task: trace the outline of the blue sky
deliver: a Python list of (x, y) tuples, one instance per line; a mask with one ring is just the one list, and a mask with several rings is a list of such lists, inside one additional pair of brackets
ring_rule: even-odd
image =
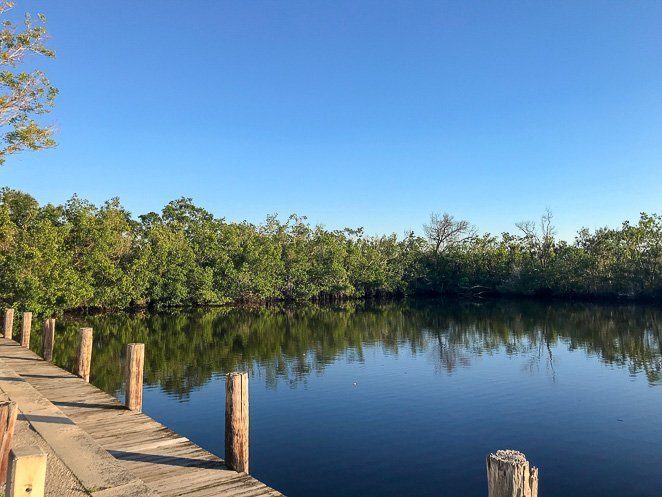
[(662, 2), (342, 1), (140, 1), (98, 2), (66, 0), (48, 1), (17, 1), (16, 11), (44, 11), (58, 60), (38, 62), (60, 90), (57, 107), (48, 118), (58, 127), (58, 148), (12, 156), (0, 170), (0, 184), (27, 191), (43, 202), (63, 202), (75, 192), (97, 204), (116, 195), (135, 215), (160, 208), (168, 201), (183, 195), (227, 220), (261, 221), (268, 213), (296, 213), (332, 228), (364, 226), (369, 234), (419, 230), (431, 211), (446, 211), (471, 221), (483, 232), (513, 230), (515, 221), (538, 218), (546, 206), (553, 210), (560, 235), (570, 239), (579, 227), (618, 226), (623, 219), (636, 220), (640, 211), (662, 212)]

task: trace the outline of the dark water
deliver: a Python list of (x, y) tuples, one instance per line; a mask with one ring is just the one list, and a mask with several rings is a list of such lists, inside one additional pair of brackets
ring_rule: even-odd
[(662, 488), (662, 310), (652, 307), (496, 302), (479, 305), (428, 301), (377, 306), (250, 310), (227, 309), (173, 314), (100, 316), (59, 322), (55, 362), (72, 370), (77, 328), (84, 324), (95, 327), (92, 383), (121, 397), (123, 344), (136, 341), (146, 343), (145, 412), (218, 455), (223, 455), (224, 405), (224, 372), (240, 369), (250, 370), (251, 436), (251, 473), (290, 496), (486, 496), (485, 455), (499, 448), (519, 448), (540, 470), (542, 497), (661, 496)]

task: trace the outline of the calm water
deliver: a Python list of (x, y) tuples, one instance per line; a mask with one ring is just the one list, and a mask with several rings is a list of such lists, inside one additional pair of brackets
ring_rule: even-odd
[(170, 314), (100, 316), (59, 322), (55, 362), (72, 370), (77, 328), (83, 324), (95, 327), (92, 383), (121, 397), (123, 344), (134, 341), (146, 343), (145, 412), (218, 455), (223, 455), (224, 405), (224, 372), (245, 368), (251, 373), (251, 473), (290, 496), (486, 496), (485, 455), (499, 448), (521, 449), (540, 470), (541, 494), (547, 497), (594, 496), (661, 496), (662, 486), (662, 310), (652, 307), (497, 302), (478, 305), (428, 301), (374, 306), (249, 310), (228, 309)]

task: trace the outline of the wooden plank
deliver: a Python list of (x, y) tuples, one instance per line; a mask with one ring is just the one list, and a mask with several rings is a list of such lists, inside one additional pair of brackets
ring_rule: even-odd
[[(132, 473), (155, 491), (164, 497), (252, 497), (281, 496), (283, 495), (244, 473), (238, 473), (227, 468), (224, 461), (144, 414), (127, 410), (121, 402), (78, 377), (42, 360), (28, 349), (13, 346), (14, 342), (0, 338), (0, 358), (60, 409), (67, 416), (126, 467)], [(247, 412), (247, 399), (240, 384), (240, 408)]]

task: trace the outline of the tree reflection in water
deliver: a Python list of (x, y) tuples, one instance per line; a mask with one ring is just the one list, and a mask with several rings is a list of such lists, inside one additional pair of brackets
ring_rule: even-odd
[[(209, 382), (212, 377), (232, 370), (247, 369), (259, 374), (270, 387), (282, 382), (295, 387), (312, 374), (323, 374), (326, 366), (341, 358), (350, 362), (363, 361), (365, 348), (378, 346), (387, 354), (397, 355), (403, 346), (410, 353), (431, 355), (436, 371), (451, 374), (459, 367), (470, 367), (474, 358), (498, 352), (527, 357), (524, 367), (533, 372), (543, 369), (555, 379), (553, 349), (558, 345), (597, 356), (606, 363), (626, 367), (633, 374), (644, 373), (651, 385), (660, 384), (662, 376), (662, 341), (660, 337), (661, 309), (647, 306), (494, 301), (477, 304), (422, 300), (380, 304), (352, 303), (340, 306), (271, 307), (255, 309), (229, 308), (161, 313), (117, 314), (68, 318), (58, 323), (55, 362), (69, 370), (74, 366), (78, 328), (84, 325), (94, 327), (92, 382), (112, 394), (122, 389), (122, 361), (126, 342), (146, 343), (145, 385), (158, 386), (169, 394), (184, 398), (193, 390)], [(36, 331), (31, 345), (37, 350), (42, 339)]]

